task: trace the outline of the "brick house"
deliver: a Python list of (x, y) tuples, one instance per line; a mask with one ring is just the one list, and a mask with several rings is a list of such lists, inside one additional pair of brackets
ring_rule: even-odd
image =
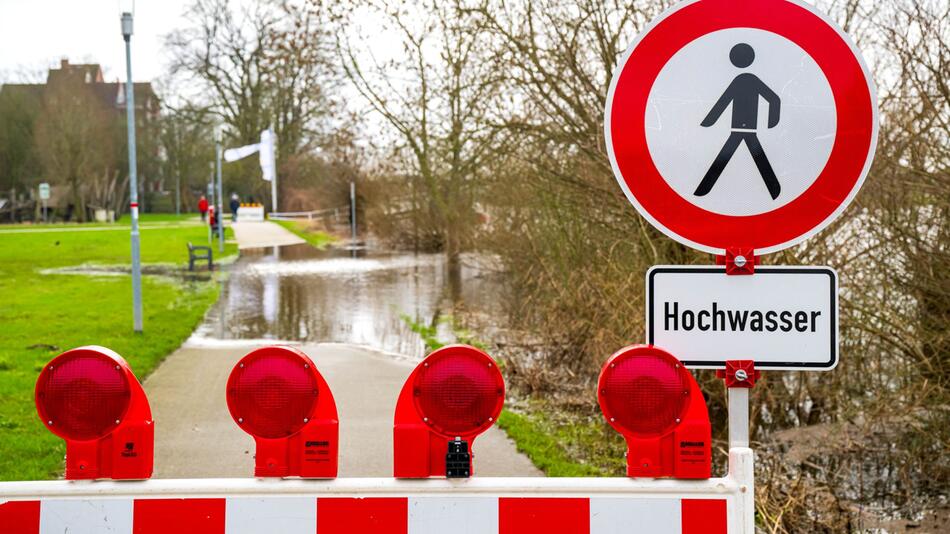
[[(89, 86), (90, 91), (101, 103), (103, 108), (114, 110), (116, 126), (122, 130), (122, 139), (117, 141), (117, 155), (123, 163), (117, 162), (116, 168), (126, 168), (122, 172), (123, 178), (127, 173), (127, 151), (124, 138), (126, 109), (125, 83), (120, 81), (106, 82), (100, 64), (72, 64), (66, 59), (62, 59), (58, 68), (49, 68), (45, 84), (0, 84), (0, 96), (17, 99), (36, 109), (40, 106), (48, 89), (62, 83), (81, 83)], [(135, 82), (133, 86), (135, 100), (139, 183), (142, 200), (164, 192), (164, 184), (159, 172), (157, 163), (161, 155), (155, 137), (161, 108), (159, 99), (150, 82)], [(57, 191), (54, 186), (50, 206), (59, 207), (66, 195)], [(24, 184), (34, 188), (34, 183)]]

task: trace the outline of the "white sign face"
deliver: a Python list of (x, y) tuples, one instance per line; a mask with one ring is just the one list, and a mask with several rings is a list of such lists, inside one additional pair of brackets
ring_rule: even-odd
[(50, 197), (50, 185), (47, 183), (40, 183), (38, 187), (39, 197), (42, 200), (48, 200)]
[(690, 368), (725, 368), (725, 360), (753, 360), (758, 370), (830, 370), (837, 365), (838, 326), (837, 275), (833, 269), (825, 267), (781, 267), (757, 266), (753, 275), (726, 275), (723, 267), (655, 266), (647, 272), (647, 341), (670, 352)]
[[(657, 170), (678, 195), (697, 207), (726, 216), (757, 215), (782, 207), (800, 196), (816, 181), (827, 162), (836, 137), (836, 107), (830, 84), (815, 60), (792, 41), (771, 32), (752, 28), (729, 28), (707, 34), (693, 41), (673, 55), (660, 72), (650, 92), (645, 119), (646, 139)], [(737, 68), (729, 59), (738, 42), (745, 45), (752, 61), (748, 68)], [(699, 185), (708, 176), (709, 187)], [(739, 94), (747, 88), (749, 95)]]

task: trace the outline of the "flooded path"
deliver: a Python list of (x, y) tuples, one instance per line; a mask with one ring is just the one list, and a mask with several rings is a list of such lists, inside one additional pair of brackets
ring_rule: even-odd
[[(471, 268), (463, 269), (460, 283), (450, 284), (443, 256), (395, 254), (340, 250), (319, 251), (308, 245), (242, 251), (218, 302), (202, 326), (144, 382), (156, 423), (155, 478), (246, 477), (253, 475), (254, 441), (231, 420), (225, 401), (226, 378), (239, 359), (257, 347), (276, 342), (296, 344), (312, 358), (332, 389), (340, 416), (340, 477), (387, 477), (392, 475), (392, 421), (397, 395), (417, 360), (426, 354), (419, 335), (411, 330), (403, 315), (430, 324), (434, 317), (445, 317), (458, 306), (484, 313), (498, 311), (499, 285), (494, 278)], [(475, 472), (482, 476), (543, 476), (500, 429), (494, 426), (475, 442)], [(446, 337), (452, 334), (443, 322)]]
[[(241, 259), (234, 265), (217, 304), (191, 342), (211, 340), (274, 340), (300, 342), (330, 342), (360, 345), (417, 359), (425, 355), (425, 346), (419, 335), (411, 330), (409, 320), (431, 325), (435, 318), (448, 317), (461, 306), (468, 312), (497, 317), (502, 313), (499, 297), (502, 291), (496, 276), (469, 266), (463, 267), (460, 280), (454, 288), (447, 274), (444, 256), (439, 254), (412, 254), (334, 249), (320, 251), (306, 244), (242, 251)], [(442, 321), (439, 339), (452, 339), (451, 328)]]

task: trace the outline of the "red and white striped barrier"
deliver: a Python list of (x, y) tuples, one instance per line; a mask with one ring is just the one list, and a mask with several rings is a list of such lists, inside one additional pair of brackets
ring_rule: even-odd
[(655, 534), (727, 534), (727, 499), (626, 498), (420, 497), (343, 498), (339, 497), (250, 497), (187, 499), (75, 499), (11, 502), (0, 506), (0, 530), (6, 534), (61, 534), (66, 532), (132, 534), (277, 534), (446, 534), (522, 534), (526, 533), (617, 534), (635, 532)]
[(754, 534), (753, 516), (752, 451), (745, 447), (730, 450), (730, 473), (727, 477), (696, 480), (629, 478), (492, 478), (408, 480), (389, 478), (343, 478), (328, 480), (279, 479), (156, 479), (140, 481), (41, 481), (0, 483), (0, 534), (62, 534), (66, 532), (124, 534), (291, 534), (304, 533), (315, 534), (577, 534)]

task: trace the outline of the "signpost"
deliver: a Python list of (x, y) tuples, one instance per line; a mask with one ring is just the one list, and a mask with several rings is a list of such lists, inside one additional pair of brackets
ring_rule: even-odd
[(757, 370), (830, 370), (837, 364), (838, 332), (837, 277), (834, 269), (819, 267), (757, 267), (754, 276), (725, 276), (725, 267), (679, 266), (658, 266), (649, 270), (647, 276), (647, 343), (662, 347), (678, 357), (685, 365), (695, 368), (725, 368), (727, 356), (733, 359), (752, 360)]
[(223, 207), (222, 167), (222, 153), (223, 149), (221, 143), (221, 134), (220, 130), (216, 132), (216, 152), (215, 150), (216, 157), (215, 164), (216, 168), (217, 200), (217, 208), (215, 212), (216, 218), (216, 223), (219, 242), (219, 252), (224, 253), (224, 237), (223, 224), (224, 226), (223, 216), (224, 212)]
[(43, 221), (46, 222), (47, 220), (47, 203), (50, 197), (50, 187), (49, 183), (39, 183), (38, 190), (38, 194), (42, 204), (42, 211)]
[[(756, 267), (759, 255), (786, 249), (820, 232), (845, 210), (861, 187), (872, 162), (878, 134), (878, 118), (875, 89), (863, 59), (847, 35), (813, 7), (799, 0), (695, 0), (681, 2), (651, 22), (626, 51), (613, 75), (606, 101), (604, 130), (608, 156), (617, 181), (632, 205), (658, 230), (686, 246), (716, 255), (717, 267), (656, 266), (647, 273), (647, 342), (669, 351), (690, 368), (716, 368), (728, 387), (730, 454), (749, 451), (749, 392), (762, 370), (828, 370), (838, 363), (838, 323), (837, 278), (833, 269), (817, 267)], [(739, 512), (742, 533), (755, 531), (752, 506)]]

